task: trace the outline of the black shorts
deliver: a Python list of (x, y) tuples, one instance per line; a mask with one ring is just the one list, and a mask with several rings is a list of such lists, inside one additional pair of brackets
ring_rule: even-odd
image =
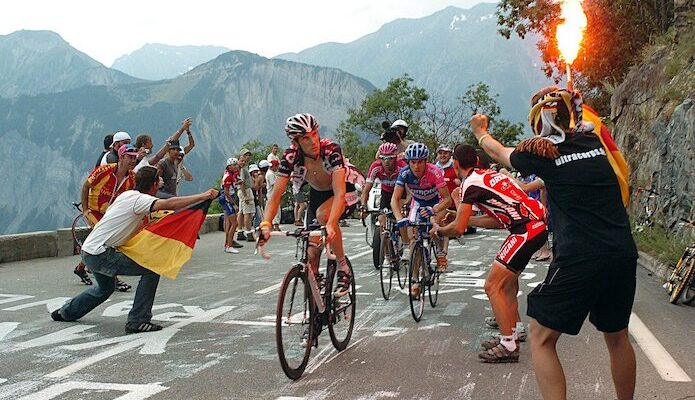
[(627, 328), (634, 300), (636, 280), (636, 258), (616, 258), (602, 257), (583, 261), (567, 267), (550, 267), (546, 279), (528, 295), (527, 315), (537, 320), (541, 325), (563, 333), (574, 335), (578, 334), (588, 314), (590, 322), (600, 331), (607, 333), (617, 332)]
[(379, 209), (380, 211), (384, 209), (385, 208), (391, 209), (391, 201), (393, 194), (393, 192), (388, 192), (382, 191), (380, 200)]
[[(309, 192), (309, 202), (307, 212), (306, 224), (311, 225), (316, 218), (316, 213), (319, 207), (329, 199), (334, 196), (333, 190), (320, 191), (315, 189), (312, 187)], [(352, 206), (346, 206), (344, 214), (341, 218), (345, 217), (356, 208), (353, 204)], [(346, 193), (355, 191), (355, 187), (354, 184), (346, 183)]]

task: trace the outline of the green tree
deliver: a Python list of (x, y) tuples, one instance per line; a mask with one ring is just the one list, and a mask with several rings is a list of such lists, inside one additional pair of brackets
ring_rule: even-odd
[(257, 163), (261, 160), (265, 160), (267, 157), (271, 150), (272, 144), (266, 144), (258, 140), (251, 140), (247, 142), (241, 147), (248, 149), (252, 154), (251, 163)]
[[(582, 5), (587, 17), (588, 26), (576, 60), (572, 66), (576, 88), (582, 91), (585, 98), (603, 114), (609, 111), (609, 93), (605, 85), (614, 85), (621, 82), (631, 66), (637, 61), (641, 48), (649, 43), (650, 39), (666, 31), (672, 23), (674, 5), (672, 0), (647, 0), (643, 1), (623, 0), (583, 0)], [(538, 46), (544, 63), (544, 70), (547, 76), (553, 77), (557, 83), (565, 72), (564, 60), (560, 59), (555, 36), (557, 25), (561, 22), (559, 2), (552, 0), (502, 0), (498, 3), (497, 14), (500, 34), (508, 39), (513, 33), (522, 38), (529, 34), (539, 34)]]

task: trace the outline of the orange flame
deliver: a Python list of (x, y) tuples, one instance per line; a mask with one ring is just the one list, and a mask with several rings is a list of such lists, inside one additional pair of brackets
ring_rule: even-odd
[(562, 0), (561, 7), (561, 17), (565, 20), (557, 26), (556, 36), (561, 56), (567, 64), (572, 64), (577, 56), (583, 36), (587, 26), (587, 19), (581, 4), (581, 0)]

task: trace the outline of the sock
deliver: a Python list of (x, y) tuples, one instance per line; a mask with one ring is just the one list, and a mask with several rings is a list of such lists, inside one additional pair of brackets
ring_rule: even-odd
[(501, 336), (500, 341), (501, 344), (510, 352), (515, 350), (517, 346), (516, 345), (514, 334), (509, 336)]
[(346, 258), (342, 258), (344, 259), (338, 261), (338, 270), (347, 273), (349, 273), (349, 267)]

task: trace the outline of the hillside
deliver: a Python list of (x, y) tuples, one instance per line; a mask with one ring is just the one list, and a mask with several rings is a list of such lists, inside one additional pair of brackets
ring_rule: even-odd
[(526, 121), (529, 96), (539, 87), (550, 83), (541, 71), (534, 40), (504, 39), (497, 32), (495, 4), (483, 3), (469, 9), (450, 7), (424, 18), (414, 19), (399, 19), (385, 25), (376, 32), (346, 44), (328, 43), (307, 49), (299, 53), (282, 54), (276, 57), (316, 65), (335, 67), (367, 79), (378, 87), (385, 87), (389, 80), (407, 73), (415, 79), (415, 84), (424, 88), (430, 93), (437, 92), (451, 98), (461, 96), (469, 85), (482, 81), (490, 85), (492, 92), (500, 94), (499, 103), (506, 118), (520, 122)]
[(141, 80), (108, 68), (81, 52), (72, 47), (57, 34), (49, 31), (32, 31), (22, 30), (0, 37), (0, 97), (8, 98), (23, 95), (33, 95), (45, 93), (54, 93), (86, 86), (100, 85), (111, 86), (136, 82)]
[(111, 68), (121, 71), (131, 76), (147, 80), (157, 80), (174, 78), (185, 73), (198, 66), (215, 58), (219, 55), (231, 50), (224, 47), (208, 46), (173, 46), (162, 44), (152, 44), (148, 43), (141, 48), (116, 59)]

